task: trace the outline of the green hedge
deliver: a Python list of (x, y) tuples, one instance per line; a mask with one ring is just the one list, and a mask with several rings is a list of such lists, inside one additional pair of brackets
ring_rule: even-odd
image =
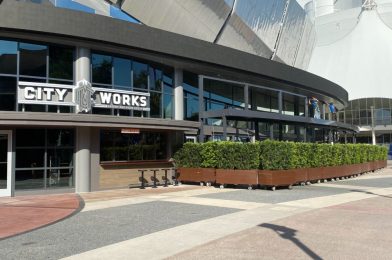
[(220, 142), (209, 142), (200, 144), (190, 143), (186, 143), (179, 151), (175, 153), (174, 158), (178, 167), (195, 167), (210, 168), (233, 169), (266, 169), (271, 170), (301, 168), (323, 167), (355, 164), (379, 160), (387, 160), (387, 147), (376, 146), (364, 144), (328, 144), (302, 143), (278, 141), (267, 140), (262, 142), (252, 143)]

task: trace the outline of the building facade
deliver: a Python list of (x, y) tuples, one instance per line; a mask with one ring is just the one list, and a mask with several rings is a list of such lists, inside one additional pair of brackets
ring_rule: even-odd
[(138, 170), (147, 169), (146, 180), (151, 183), (151, 169), (158, 169), (158, 181), (163, 182), (164, 169), (171, 166), (169, 160), (176, 149), (186, 140), (231, 140), (246, 141), (271, 139), (317, 142), (351, 141), (358, 129), (352, 125), (338, 122), (327, 112), (328, 103), (341, 110), (348, 103), (348, 93), (341, 87), (327, 80), (286, 64), (214, 43), (146, 26), (139, 19), (122, 12), (119, 8), (107, 4), (85, 11), (78, 1), (67, 1), (77, 5), (65, 5), (66, 1), (0, 1), (0, 195), (10, 195), (27, 190), (45, 191), (59, 188), (85, 192), (94, 190), (138, 186), (141, 181)]
[(309, 66), (308, 71), (330, 80), (344, 87), (350, 94), (350, 101), (348, 107), (338, 112), (339, 121), (360, 126), (360, 132), (357, 137), (357, 142), (390, 146), (392, 130), (391, 117), (391, 101), (392, 96), (391, 87), (392, 76), (390, 69), (392, 62), (392, 0), (357, 0), (353, 1), (341, 0), (337, 1), (327, 0), (318, 0), (310, 2), (310, 7), (314, 6), (313, 12), (315, 16), (315, 28), (317, 40)]

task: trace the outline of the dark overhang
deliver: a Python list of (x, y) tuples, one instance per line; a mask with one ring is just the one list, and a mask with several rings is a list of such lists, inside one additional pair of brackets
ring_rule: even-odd
[(229, 108), (220, 110), (208, 111), (203, 113), (203, 118), (220, 118), (225, 117), (229, 120), (231, 119), (235, 120), (250, 121), (269, 121), (286, 122), (292, 124), (311, 125), (323, 127), (330, 127), (332, 128), (356, 132), (359, 132), (359, 128), (356, 126), (338, 122), (329, 120), (317, 119), (308, 117), (287, 115), (276, 113), (265, 112), (259, 111), (241, 110)]

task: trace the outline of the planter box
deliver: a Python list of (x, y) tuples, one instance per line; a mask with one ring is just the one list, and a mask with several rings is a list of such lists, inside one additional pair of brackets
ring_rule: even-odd
[(307, 180), (310, 181), (315, 181), (323, 179), (323, 175), (324, 175), (325, 168), (308, 168), (307, 171)]
[[(292, 169), (288, 170), (259, 170), (258, 175), (258, 184), (268, 186), (289, 186), (299, 182), (306, 181), (307, 178), (306, 169)], [(301, 177), (306, 177), (302, 180)]]
[(346, 176), (348, 174), (342, 166), (330, 166), (326, 167), (323, 167), (323, 179), (329, 179), (342, 176)]
[(208, 182), (215, 183), (215, 169), (213, 168), (179, 168), (178, 170), (178, 174), (177, 179), (182, 182)]
[(216, 169), (216, 183), (223, 184), (234, 184), (239, 185), (237, 184), (257, 185), (258, 183), (258, 170), (243, 170), (223, 169)]

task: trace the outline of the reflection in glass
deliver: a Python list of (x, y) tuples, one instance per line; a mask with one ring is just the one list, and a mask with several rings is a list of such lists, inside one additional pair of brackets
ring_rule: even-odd
[(278, 96), (278, 92), (276, 91), (254, 87), (250, 87), (249, 90), (249, 101), (251, 110), (267, 112), (271, 112), (278, 113), (279, 111)]
[(3, 111), (15, 111), (16, 106), (16, 78), (12, 77), (0, 77), (0, 110)]
[(118, 131), (101, 131), (101, 145), (100, 149), (101, 153), (100, 156), (101, 161), (123, 161), (146, 160), (161, 160), (166, 159), (166, 133), (158, 133), (148, 132), (137, 134), (122, 134)]
[(16, 129), (16, 153), (15, 157), (16, 175), (16, 189), (29, 189), (72, 186), (74, 185), (73, 177), (74, 137), (74, 130), (70, 129)]
[(150, 79), (150, 89), (153, 90), (158, 91), (162, 91), (162, 77), (163, 75), (161, 70), (150, 67), (149, 69)]
[(184, 106), (186, 107), (184, 109), (185, 113), (185, 120), (198, 121), (199, 119), (199, 103), (198, 96), (190, 93), (185, 92), (184, 94), (185, 98)]
[(129, 90), (131, 89), (131, 83), (132, 63), (130, 60), (121, 58), (114, 57), (113, 60), (114, 80), (114, 85), (118, 88)]
[(45, 145), (45, 130), (43, 129), (17, 129), (16, 132), (16, 146), (19, 147), (26, 147), (39, 146), (44, 147)]
[(21, 148), (16, 148), (16, 154), (17, 152), (15, 168), (27, 168), (44, 167), (44, 165), (45, 149), (41, 149)]
[(74, 54), (73, 49), (69, 48), (53, 46), (49, 46), (49, 77), (52, 78), (71, 80), (73, 80), (73, 58)]
[(50, 146), (58, 146), (56, 147), (63, 146), (74, 146), (74, 131), (71, 129), (48, 129), (47, 132), (47, 145)]
[(74, 179), (73, 168), (68, 168), (70, 169), (50, 169), (47, 171), (46, 182), (46, 186), (47, 188), (68, 187), (73, 187), (74, 185)]
[(95, 83), (103, 84), (107, 84), (111, 85), (112, 83), (112, 57), (107, 55), (96, 54), (92, 54), (92, 82)]
[(214, 80), (206, 79), (204, 82), (204, 99), (206, 103), (205, 107), (207, 111), (209, 110), (213, 110), (231, 108), (243, 109), (245, 101), (244, 100), (244, 90), (243, 86), (235, 84)]
[(51, 168), (56, 167), (72, 167), (73, 165), (73, 149), (66, 149), (62, 148), (64, 149), (48, 149), (47, 152), (47, 167)]
[(164, 112), (163, 118), (170, 119), (172, 119), (173, 115), (173, 95), (169, 94), (164, 94), (164, 103), (163, 114)]
[(145, 89), (147, 89), (148, 83), (148, 66), (149, 65), (138, 62), (133, 62), (133, 80), (134, 88)]
[(16, 74), (17, 72), (17, 42), (8, 41), (0, 40), (0, 74)]
[(42, 77), (46, 77), (46, 68), (47, 46), (34, 44), (24, 43), (20, 43), (19, 47), (20, 55), (20, 74), (23, 75)]
[(161, 118), (162, 116), (162, 94), (154, 92), (150, 92), (150, 117), (155, 118)]
[(40, 189), (44, 188), (44, 170), (31, 169), (29, 170), (16, 170), (15, 173), (15, 189), (17, 190), (30, 189)]

